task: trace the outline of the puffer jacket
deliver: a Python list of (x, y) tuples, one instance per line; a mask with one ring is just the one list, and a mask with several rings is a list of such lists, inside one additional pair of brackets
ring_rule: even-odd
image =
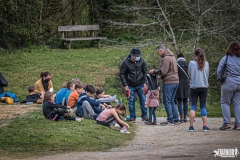
[(131, 60), (131, 53), (122, 63), (120, 67), (119, 77), (120, 77), (121, 82), (125, 88), (125, 86), (130, 86), (135, 87), (140, 85), (144, 83), (148, 84), (147, 83), (147, 79), (146, 76), (148, 73), (148, 71), (147, 66), (145, 61), (141, 56), (140, 60), (135, 62)]
[(147, 92), (146, 97), (145, 106), (151, 107), (155, 107), (159, 106), (159, 92), (160, 88), (159, 87), (155, 90), (150, 90), (150, 88)]

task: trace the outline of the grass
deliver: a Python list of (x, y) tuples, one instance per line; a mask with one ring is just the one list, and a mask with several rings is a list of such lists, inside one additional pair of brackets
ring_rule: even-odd
[(17, 118), (9, 125), (0, 129), (0, 153), (3, 157), (9, 155), (10, 155), (14, 158), (22, 158), (30, 156), (36, 156), (47, 155), (55, 153), (63, 152), (76, 151), (105, 151), (111, 148), (121, 146), (127, 141), (131, 140), (134, 135), (135, 126), (129, 125), (131, 126), (130, 130), (131, 134), (123, 134), (117, 131), (111, 130), (110, 128), (100, 125), (96, 124), (96, 122), (92, 120), (87, 120), (87, 119), (80, 123), (71, 121), (63, 121), (55, 122), (46, 120), (42, 115), (41, 109), (31, 112), (23, 116)]
[[(65, 50), (66, 49), (50, 49), (46, 46), (36, 47), (31, 47), (6, 53), (0, 52), (0, 67), (2, 73), (9, 83), (5, 90), (16, 93), (19, 100), (25, 99), (27, 93), (27, 87), (34, 84), (40, 77), (40, 72), (49, 71), (52, 75), (52, 79), (55, 93), (60, 88), (62, 84), (69, 81), (74, 77), (78, 77), (82, 83), (94, 85), (96, 88), (100, 87), (105, 89), (107, 94), (117, 94), (117, 98), (122, 98), (127, 107), (127, 100), (124, 95), (123, 88), (118, 77), (118, 68), (123, 59), (128, 55), (132, 47), (115, 46), (113, 47), (104, 47), (100, 49), (93, 48)], [(42, 112), (38, 110), (19, 117), (15, 119), (7, 126), (0, 128), (0, 154), (3, 155), (17, 157), (27, 157), (35, 155), (39, 156), (53, 153), (73, 151), (105, 151), (113, 147), (120, 146), (134, 137), (135, 126), (131, 126), (131, 135), (124, 135), (97, 124), (91, 120), (85, 120), (81, 123), (65, 121), (57, 122), (52, 122), (44, 119)], [(207, 107), (209, 117), (221, 117), (220, 97), (218, 97), (211, 91)], [(146, 47), (141, 49), (143, 56), (147, 62), (149, 69), (157, 68), (160, 59), (155, 52), (155, 47)], [(156, 111), (158, 117), (166, 117), (165, 110), (162, 105)], [(136, 103), (136, 113), (137, 117), (141, 116), (139, 103)], [(200, 116), (199, 106), (195, 116)], [(216, 85), (213, 89), (216, 93), (216, 88), (220, 90)], [(128, 109), (127, 114), (129, 115)]]

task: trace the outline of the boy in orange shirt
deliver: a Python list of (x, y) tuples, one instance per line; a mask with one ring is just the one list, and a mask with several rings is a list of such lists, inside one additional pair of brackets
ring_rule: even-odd
[(68, 103), (67, 106), (70, 106), (72, 109), (76, 107), (76, 103), (78, 99), (80, 94), (83, 92), (83, 88), (84, 88), (82, 84), (77, 84), (79, 83), (75, 84), (74, 89), (70, 94), (68, 99)]

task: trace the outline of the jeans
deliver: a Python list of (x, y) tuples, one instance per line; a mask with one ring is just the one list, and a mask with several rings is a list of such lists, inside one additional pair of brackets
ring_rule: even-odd
[(136, 119), (135, 108), (135, 93), (137, 93), (139, 98), (140, 105), (141, 111), (142, 112), (141, 115), (142, 118), (147, 118), (147, 108), (145, 108), (145, 102), (146, 98), (143, 92), (143, 84), (140, 85), (135, 87), (129, 86), (128, 87), (130, 91), (130, 96), (128, 102), (129, 110), (130, 114), (130, 118), (132, 118)]
[[(97, 119), (97, 124), (100, 124), (106, 126), (110, 126), (111, 123), (116, 120), (114, 116), (111, 116), (107, 118), (106, 121), (98, 121)], [(118, 123), (121, 129), (123, 126), (122, 124), (118, 122)], [(120, 119), (122, 118), (118, 115), (118, 116)]]
[(163, 102), (167, 115), (167, 121), (171, 123), (174, 123), (174, 121), (179, 121), (177, 108), (175, 102), (175, 97), (178, 87), (179, 84), (178, 83), (176, 84), (163, 84)]
[[(156, 107), (149, 107), (149, 117), (148, 122), (152, 122), (155, 122), (156, 124)], [(152, 121), (152, 117), (153, 117), (153, 121)]]
[[(188, 111), (188, 103), (187, 98), (177, 98), (177, 103), (180, 116), (184, 116), (182, 115), (186, 116)], [(182, 107), (183, 104), (183, 109)]]

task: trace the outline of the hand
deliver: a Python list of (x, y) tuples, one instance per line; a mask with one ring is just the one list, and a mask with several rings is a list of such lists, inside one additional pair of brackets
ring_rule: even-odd
[(153, 69), (149, 71), (149, 74), (153, 74), (155, 70)]
[(145, 105), (145, 108), (147, 108), (147, 105)]
[(129, 126), (126, 122), (126, 126), (128, 130), (129, 128)]
[(123, 87), (125, 88), (125, 91), (128, 91), (129, 90), (128, 86)]
[(71, 109), (71, 107), (69, 106), (67, 106), (67, 109)]

